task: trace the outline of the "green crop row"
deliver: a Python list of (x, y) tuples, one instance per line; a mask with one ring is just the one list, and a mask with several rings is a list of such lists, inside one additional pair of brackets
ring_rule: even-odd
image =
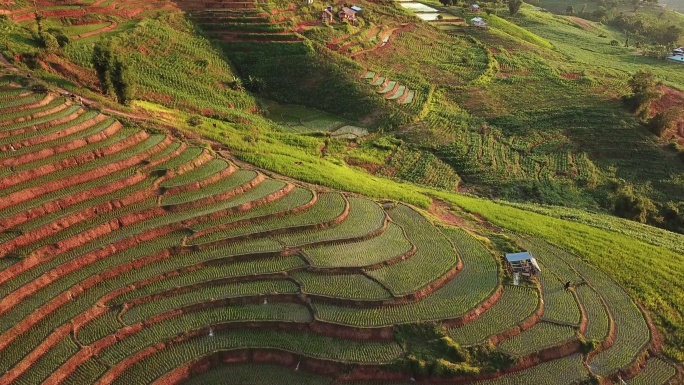
[(159, 293), (162, 297), (132, 307), (123, 314), (122, 319), (126, 324), (134, 324), (145, 320), (156, 314), (191, 305), (225, 298), (274, 294), (290, 294), (299, 292), (299, 286), (289, 281), (280, 279), (278, 280), (265, 280), (246, 282), (228, 283), (222, 284), (209, 282), (208, 286), (204, 286), (179, 294), (170, 294), (164, 295), (164, 292)]
[[(103, 140), (89, 144), (73, 150), (64, 152), (15, 167), (15, 172), (30, 170), (46, 164), (53, 163), (87, 153), (93, 152), (96, 153), (96, 150), (102, 149), (107, 147), (134, 135), (137, 131), (124, 129), (111, 136)], [(82, 132), (75, 134), (80, 138), (88, 136), (102, 131), (112, 125), (115, 121), (112, 119), (108, 119)], [(74, 138), (68, 138), (64, 137), (57, 140), (43, 143), (37, 146), (30, 146), (30, 149), (36, 151), (42, 148), (54, 147), (74, 140)]]
[(478, 382), (478, 384), (485, 385), (517, 385), (540, 384), (567, 384), (579, 382), (587, 379), (589, 375), (583, 363), (582, 354), (577, 354), (540, 364), (528, 369), (514, 373), (505, 375), (497, 379)]
[[(384, 284), (397, 296), (413, 293), (442, 276), (457, 264), (459, 257), (446, 237), (421, 215), (407, 206), (400, 205), (390, 211), (393, 221), (404, 229), (410, 242), (416, 246), (417, 252), (409, 259), (375, 270), (368, 271), (368, 274)], [(406, 271), (412, 272), (407, 276)]]
[(173, 170), (181, 166), (191, 162), (200, 156), (205, 150), (200, 147), (188, 146), (179, 154), (175, 156), (170, 158), (159, 164), (149, 168), (149, 171), (160, 170)]
[[(265, 218), (269, 216), (288, 212), (309, 202), (313, 199), (314, 193), (310, 190), (299, 187), (297, 187), (284, 197), (276, 201), (265, 204), (244, 212), (223, 216), (216, 219), (203, 222), (192, 226), (193, 231), (200, 231), (209, 229), (243, 220), (259, 218)], [(265, 182), (251, 191), (257, 191), (260, 187), (270, 185)]]
[[(40, 125), (64, 118), (82, 109), (81, 105), (72, 105), (51, 114), (46, 115), (26, 120), (21, 122), (17, 122), (0, 127), (2, 132), (12, 131), (18, 129), (39, 125)], [(11, 140), (16, 141), (41, 134), (45, 134), (43, 129), (38, 133), (33, 131), (29, 131), (26, 133), (9, 137), (2, 140), (4, 141)], [(97, 113), (94, 110), (93, 113)]]
[(46, 95), (36, 94), (28, 94), (19, 98), (11, 98), (6, 100), (0, 101), (0, 113), (3, 113), (2, 109), (18, 108), (19, 107), (35, 103), (43, 99)]
[(583, 284), (575, 289), (579, 299), (585, 310), (588, 322), (585, 337), (588, 339), (602, 341), (608, 336), (610, 328), (610, 320), (606, 309), (600, 299), (599, 294), (589, 287)]
[(343, 324), (362, 327), (374, 327), (421, 321), (438, 321), (443, 319), (460, 317), (492, 295), (498, 282), (498, 265), (489, 252), (476, 240), (461, 230), (445, 229), (446, 234), (454, 243), (463, 259), (464, 267), (454, 278), (441, 288), (419, 301), (401, 305), (360, 309), (313, 302), (318, 318), (328, 321)]
[(315, 242), (344, 240), (346, 238), (352, 238), (365, 236), (379, 229), (384, 225), (386, 214), (379, 204), (371, 200), (362, 198), (353, 197), (349, 197), (349, 214), (345, 220), (339, 224), (323, 230), (314, 230), (288, 234), (276, 235), (274, 238), (289, 246), (299, 246)]
[(555, 250), (555, 255), (569, 263), (573, 263), (573, 268), (605, 299), (615, 323), (615, 342), (610, 348), (594, 356), (588, 363), (596, 374), (604, 375), (628, 365), (642, 353), (651, 339), (650, 331), (642, 313), (627, 293), (604, 273), (586, 263), (575, 256), (549, 244), (541, 242), (546, 248)]
[(3, 189), (3, 194), (10, 194), (20, 190), (41, 185), (50, 182), (61, 179), (67, 179), (72, 176), (86, 173), (111, 163), (122, 161), (135, 155), (135, 154), (149, 150), (160, 143), (165, 137), (162, 135), (155, 135), (136, 145), (114, 154), (96, 159), (92, 161), (81, 164), (77, 166), (57, 171), (44, 176), (40, 177)]
[(93, 383), (107, 370), (106, 366), (94, 360), (88, 360), (75, 368), (74, 372), (69, 375), (62, 383), (64, 385), (80, 385)]
[(568, 326), (562, 326), (546, 322), (540, 322), (533, 327), (512, 338), (504, 341), (498, 345), (499, 349), (512, 355), (525, 355), (568, 341), (576, 336), (576, 329)]
[(677, 374), (675, 368), (660, 358), (652, 357), (647, 360), (645, 366), (639, 374), (626, 382), (630, 385), (662, 385), (667, 384), (669, 380)]
[[(25, 118), (33, 115), (37, 113), (41, 113), (55, 108), (63, 105), (66, 103), (67, 99), (63, 97), (59, 97), (46, 104), (46, 105), (24, 110), (14, 112), (10, 113), (0, 113), (0, 122), (6, 122), (18, 118)], [(66, 106), (63, 107), (66, 108)]]
[(302, 271), (293, 273), (291, 276), (301, 284), (301, 289), (303, 293), (320, 295), (337, 298), (361, 300), (367, 300), (390, 299), (391, 295), (385, 288), (361, 274), (336, 274), (314, 273)]
[(482, 342), (491, 336), (505, 331), (515, 326), (523, 321), (532, 314), (538, 305), (539, 297), (533, 289), (527, 287), (511, 286), (504, 286), (504, 289), (499, 300), (488, 310), (481, 315), (476, 319), (460, 327), (453, 328), (448, 331), (449, 336), (455, 341), (463, 345), (473, 345)]
[(305, 372), (306, 371), (293, 371), (292, 368), (275, 365), (253, 364), (236, 364), (238, 365), (221, 366), (200, 374), (194, 376), (184, 384), (191, 385), (221, 384), (228, 385), (289, 385), (293, 384), (304, 385), (331, 385), (333, 380), (332, 378)]
[(341, 215), (347, 203), (344, 197), (337, 193), (328, 193), (320, 195), (315, 205), (307, 211), (283, 217), (269, 219), (259, 222), (210, 233), (191, 240), (190, 244), (202, 244), (229, 238), (251, 234), (256, 234), (272, 230), (285, 229), (292, 227), (313, 225), (330, 221)]
[(316, 358), (336, 360), (353, 363), (367, 363), (392, 362), (398, 359), (402, 353), (401, 348), (394, 342), (367, 342), (335, 339), (316, 335), (296, 332), (285, 332), (265, 330), (255, 330), (253, 331), (228, 331), (216, 333), (214, 337), (201, 337), (168, 346), (167, 348), (135, 364), (113, 383), (117, 385), (130, 384), (130, 381), (150, 382), (182, 364), (216, 351), (244, 348), (272, 348), (284, 350)]
[(161, 342), (189, 331), (221, 323), (245, 321), (281, 321), (303, 323), (311, 322), (311, 315), (306, 306), (292, 303), (273, 303), (271, 304), (237, 305), (231, 305), (194, 311), (182, 314), (157, 323), (150, 324), (134, 335), (104, 349), (100, 355), (102, 361), (113, 365), (147, 346)]
[[(228, 192), (236, 188), (253, 180), (257, 177), (258, 173), (250, 170), (241, 170), (234, 173), (229, 176), (202, 188), (195, 190), (186, 191), (181, 193), (163, 197), (161, 203), (161, 204), (165, 206), (182, 204), (203, 199), (206, 198)], [(284, 186), (284, 183), (280, 182), (280, 187)], [(244, 194), (238, 194), (238, 196), (242, 196)]]
[(332, 245), (328, 245), (309, 247), (302, 249), (313, 265), (324, 267), (360, 267), (382, 262), (404, 254), (411, 250), (412, 244), (406, 239), (401, 228), (394, 223), (390, 223), (385, 231), (381, 234), (368, 240), (356, 242), (338, 242)]
[(125, 326), (117, 319), (118, 311), (114, 310), (109, 310), (92, 321), (86, 324), (81, 328), (78, 331), (75, 336), (77, 340), (80, 343), (84, 345), (89, 345), (105, 337), (110, 334), (114, 333), (119, 329)]
[(579, 324), (581, 316), (579, 305), (570, 291), (564, 289), (564, 282), (559, 281), (557, 277), (552, 274), (553, 270), (552, 265), (547, 265), (539, 262), (542, 272), (536, 276), (541, 285), (543, 301), (545, 306), (544, 308), (543, 319), (572, 324)]
[(77, 352), (80, 348), (68, 337), (61, 340), (52, 348), (34, 362), (30, 369), (26, 371), (12, 383), (18, 385), (31, 385), (38, 384), (48, 377), (58, 368), (62, 365), (65, 357), (69, 357)]
[(210, 177), (224, 170), (230, 166), (228, 162), (222, 159), (214, 159), (186, 173), (172, 177), (161, 184), (162, 187), (171, 187), (180, 186), (201, 181), (206, 178)]

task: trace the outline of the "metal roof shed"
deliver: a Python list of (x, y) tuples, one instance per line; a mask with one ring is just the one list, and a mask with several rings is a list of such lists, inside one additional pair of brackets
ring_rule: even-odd
[(541, 272), (539, 265), (535, 258), (528, 252), (520, 252), (518, 253), (508, 253), (505, 255), (506, 259), (510, 266), (513, 272), (518, 272), (531, 274), (535, 274)]

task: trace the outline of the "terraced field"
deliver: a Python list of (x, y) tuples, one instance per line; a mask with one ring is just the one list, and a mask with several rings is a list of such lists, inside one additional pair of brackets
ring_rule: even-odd
[[(631, 383), (666, 383), (675, 373), (673, 366), (660, 358), (647, 320), (629, 295), (603, 273), (569, 253), (532, 237), (511, 236), (537, 256), (544, 269), (538, 279), (517, 287), (505, 283), (497, 257), (479, 239), (465, 230), (435, 225), (418, 210), (398, 202), (379, 202), (344, 192), (319, 190), (265, 175), (258, 170), (241, 168), (209, 151), (158, 133), (152, 134), (125, 126), (113, 119), (50, 94), (35, 94), (8, 81), (0, 82), (0, 356), (0, 384), (157, 384), (222, 382), (226, 365), (235, 365), (233, 383), (338, 383), (360, 381), (395, 383), (446, 375), (442, 368), (457, 365), (478, 367), (476, 372), (460, 381), (513, 384), (532, 378), (557, 385), (585, 379), (592, 373), (611, 379), (635, 377)], [(498, 372), (482, 362), (446, 354), (424, 362), (428, 370), (414, 373), (412, 362), (419, 353), (397, 330), (416, 324), (436, 325), (444, 340), (481, 355), (484, 348), (511, 361)], [(596, 341), (595, 349), (585, 350), (585, 339)], [(278, 379), (250, 375), (264, 370)], [(565, 280), (575, 283), (570, 292), (562, 289)]]

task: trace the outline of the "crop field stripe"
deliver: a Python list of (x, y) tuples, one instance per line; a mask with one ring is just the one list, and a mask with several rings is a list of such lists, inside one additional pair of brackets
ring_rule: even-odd
[(305, 211), (307, 209), (317, 201), (317, 195), (312, 191), (297, 186), (293, 191), (281, 199), (260, 206), (253, 209), (238, 213), (223, 216), (216, 218), (211, 221), (206, 221), (192, 226), (192, 229), (198, 234), (206, 234), (215, 231), (217, 231), (223, 227), (234, 227), (242, 223), (254, 222), (280, 216), (291, 214), (295, 210)]
[(531, 315), (537, 309), (539, 302), (539, 298), (535, 290), (529, 287), (511, 286), (504, 286), (501, 297), (489, 310), (482, 314), (479, 318), (462, 326), (449, 329), (448, 334), (455, 341), (463, 345), (474, 345), (482, 342), (491, 337), (515, 327), (521, 323)]
[[(400, 205), (389, 212), (393, 221), (404, 229), (408, 238), (417, 248), (416, 253), (408, 259), (379, 269), (368, 271), (368, 274), (388, 287), (396, 297), (415, 292), (441, 277), (459, 263), (459, 257), (448, 239), (435, 230), (435, 227), (422, 216), (407, 206)], [(407, 277), (405, 271), (412, 271), (411, 275)]]
[(319, 230), (313, 230), (297, 233), (275, 235), (274, 238), (291, 247), (343, 240), (369, 237), (382, 231), (387, 221), (387, 216), (378, 203), (371, 200), (353, 197), (349, 197), (349, 214), (341, 223), (325, 229)]
[(332, 378), (300, 371), (294, 371), (289, 367), (284, 367), (279, 365), (253, 364), (239, 364), (233, 365), (221, 366), (199, 375), (194, 376), (184, 384), (189, 385), (199, 385), (216, 384), (220, 383), (224, 385), (290, 385), (294, 384), (303, 385), (332, 385)]
[(213, 301), (231, 298), (250, 297), (273, 294), (297, 294), (300, 286), (281, 276), (275, 275), (269, 279), (221, 283), (221, 279), (202, 282), (198, 284), (183, 286), (177, 288), (159, 292), (143, 297), (139, 297), (124, 304), (125, 311), (121, 317), (122, 321), (128, 325), (143, 321), (154, 315), (163, 313), (171, 309), (176, 309)]
[(600, 297), (593, 289), (586, 285), (583, 285), (576, 288), (575, 290), (587, 314), (588, 325), (585, 334), (586, 339), (602, 341), (609, 335), (610, 329), (610, 321), (608, 311)]
[(379, 327), (421, 321), (439, 321), (447, 319), (458, 319), (487, 301), (496, 291), (499, 284), (498, 279), (498, 265), (490, 253), (474, 238), (462, 230), (446, 228), (444, 232), (456, 246), (464, 262), (463, 270), (443, 286), (419, 301), (382, 307), (362, 308), (347, 307), (329, 304), (318, 301), (312, 301), (316, 310), (317, 318), (328, 322), (361, 327)]
[(352, 242), (339, 241), (330, 245), (314, 246), (310, 247), (306, 246), (302, 250), (314, 266), (325, 267), (362, 267), (392, 260), (398, 257), (406, 255), (414, 249), (414, 247), (405, 236), (402, 229), (394, 223), (389, 223), (388, 227), (382, 234), (367, 240)]
[(505, 352), (513, 355), (520, 356), (533, 353), (540, 350), (568, 341), (574, 338), (576, 334), (576, 329), (572, 327), (558, 325), (546, 322), (540, 322), (531, 328), (522, 332), (516, 336), (501, 342), (497, 347)]
[(495, 380), (479, 381), (475, 384), (482, 385), (518, 385), (541, 384), (559, 384), (559, 379), (568, 384), (587, 379), (589, 374), (584, 366), (581, 354), (575, 354), (570, 356), (546, 362), (525, 370), (505, 375)]
[(97, 156), (97, 152), (93, 151), (101, 148), (110, 146), (115, 143), (119, 143), (118, 146), (131, 145), (134, 140), (142, 140), (143, 136), (135, 130), (131, 130), (121, 129), (121, 125), (117, 122), (112, 120), (106, 123), (97, 125), (86, 132), (81, 133), (88, 137), (70, 138), (68, 141), (60, 139), (56, 146), (44, 147), (43, 149), (33, 148), (34, 151), (21, 158), (13, 158), (18, 160), (12, 164), (16, 171), (22, 171), (48, 163), (52, 163), (89, 152)]
[(556, 256), (572, 264), (574, 269), (603, 297), (608, 306), (615, 325), (615, 340), (609, 348), (600, 352), (589, 359), (588, 363), (594, 372), (600, 375), (606, 375), (629, 365), (646, 350), (651, 341), (650, 330), (642, 313), (628, 294), (617, 284), (604, 273), (586, 263), (579, 258), (564, 251), (548, 243), (532, 238), (527, 239), (555, 252)]
[(627, 385), (663, 385), (668, 383), (677, 373), (674, 367), (662, 359), (656, 357), (652, 357), (647, 360), (642, 371), (638, 375), (627, 381)]
[(211, 243), (222, 242), (239, 237), (248, 235), (252, 237), (277, 231), (284, 232), (289, 232), (298, 229), (323, 225), (333, 221), (342, 220), (346, 215), (348, 208), (348, 203), (346, 199), (343, 195), (336, 193), (326, 193), (320, 195), (314, 206), (303, 212), (291, 215), (258, 222), (253, 224), (246, 224), (240, 227), (235, 227), (191, 239), (189, 244), (194, 245), (203, 245)]
[[(328, 359), (340, 362), (357, 363), (391, 362), (400, 357), (401, 353), (399, 346), (393, 343), (344, 341), (305, 333), (262, 331), (228, 331), (215, 333), (214, 337), (208, 337), (207, 331), (203, 330), (200, 335), (193, 336), (183, 341), (168, 344), (165, 349), (155, 350), (153, 354), (130, 366), (127, 370), (131, 372), (128, 376), (124, 372), (119, 378), (109, 378), (106, 373), (102, 379), (104, 384), (112, 383), (117, 384), (126, 384), (132, 378), (141, 379), (146, 382), (151, 382), (181, 364), (217, 351), (245, 348), (261, 348), (281, 350), (316, 358)], [(153, 366), (149, 366), (149, 362), (155, 362)], [(325, 350), (320, 349), (325, 346)]]
[(391, 299), (392, 295), (383, 287), (374, 281), (361, 274), (335, 274), (313, 273), (304, 271), (302, 272), (295, 272), (291, 276), (301, 284), (301, 289), (303, 293), (335, 298), (365, 300)]

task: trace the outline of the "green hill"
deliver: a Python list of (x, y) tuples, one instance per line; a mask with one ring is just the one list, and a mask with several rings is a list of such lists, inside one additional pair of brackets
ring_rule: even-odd
[[(18, 1), (2, 8), (0, 53), (9, 60), (0, 74), (0, 350), (0, 383), (351, 383), (411, 383), (409, 379), (493, 384), (618, 382), (664, 384), (681, 382), (684, 339), (683, 235), (663, 229), (684, 230), (684, 165), (678, 129), (656, 138), (622, 103), (630, 75), (646, 67), (665, 83), (653, 113), (679, 99), (684, 80), (679, 66), (622, 46), (623, 32), (600, 24), (523, 7), (515, 17), (502, 8), (480, 13), (490, 28), (477, 30), (467, 24), (474, 15), (466, 7), (433, 5), (443, 20), (428, 23), (393, 3), (357, 2), (363, 10), (352, 25), (334, 16), (330, 25), (321, 25), (321, 7), (287, 1), (158, 1), (142, 2), (103, 1), (38, 2), (38, 19), (33, 5)], [(517, 283), (502, 255), (525, 250), (534, 254), (542, 271)], [(107, 53), (112, 91), (105, 95), (91, 58), (100, 47)], [(118, 105), (122, 85), (133, 91), (130, 104)], [(611, 216), (615, 211), (662, 228)]]

